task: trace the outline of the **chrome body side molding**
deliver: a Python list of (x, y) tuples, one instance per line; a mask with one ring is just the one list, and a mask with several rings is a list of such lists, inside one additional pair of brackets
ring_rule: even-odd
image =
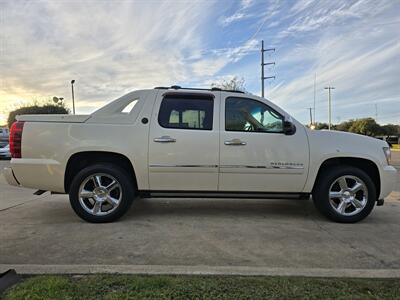
[(164, 168), (162, 167), (171, 168), (177, 167), (188, 168), (218, 168), (218, 165), (185, 165), (167, 164), (153, 164), (149, 166), (152, 168)]
[(290, 165), (273, 165), (269, 166), (261, 165), (256, 166), (250, 165), (221, 165), (220, 168), (239, 168), (258, 169), (294, 169), (298, 170), (300, 169), (304, 169), (304, 166)]
[(220, 165), (222, 166), (214, 165), (192, 165), (188, 164), (188, 165), (166, 164), (151, 164), (150, 167), (153, 168), (161, 168), (165, 167), (169, 168), (173, 167), (186, 168), (219, 168), (217, 167), (224, 168), (238, 168), (259, 169), (304, 169), (304, 166), (294, 165), (274, 165), (270, 166), (260, 165), (256, 166), (252, 165)]

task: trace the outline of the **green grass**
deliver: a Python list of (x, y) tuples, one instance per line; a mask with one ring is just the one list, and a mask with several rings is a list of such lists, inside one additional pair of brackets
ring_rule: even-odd
[(275, 277), (202, 276), (146, 276), (124, 275), (84, 275), (82, 276), (40, 276), (28, 277), (4, 293), (0, 295), (0, 299), (134, 299), (280, 299), (391, 299), (400, 299), (400, 279), (349, 279), (325, 278)]

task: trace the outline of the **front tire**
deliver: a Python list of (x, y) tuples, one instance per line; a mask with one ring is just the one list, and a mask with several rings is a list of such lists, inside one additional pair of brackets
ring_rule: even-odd
[(324, 170), (320, 175), (313, 192), (313, 200), (316, 207), (323, 215), (336, 222), (345, 223), (354, 223), (362, 220), (370, 214), (375, 204), (377, 198), (375, 185), (370, 177), (361, 169), (349, 166), (337, 166)]
[(125, 170), (115, 165), (106, 163), (101, 163), (89, 166), (80, 171), (73, 179), (69, 192), (70, 204), (77, 215), (86, 221), (93, 223), (101, 223), (112, 222), (118, 219), (127, 212), (136, 194), (135, 190), (131, 181), (130, 177)]

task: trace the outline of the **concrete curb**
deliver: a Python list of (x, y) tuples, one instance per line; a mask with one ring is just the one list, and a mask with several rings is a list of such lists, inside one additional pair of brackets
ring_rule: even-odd
[(0, 273), (13, 268), (20, 274), (30, 274), (34, 275), (47, 274), (134, 274), (157, 275), (225, 275), (248, 276), (293, 276), (316, 277), (331, 277), (366, 278), (400, 278), (400, 269), (336, 269), (314, 268), (279, 268), (259, 267), (237, 266), (186, 266), (152, 265), (56, 265), (12, 264), (0, 264)]

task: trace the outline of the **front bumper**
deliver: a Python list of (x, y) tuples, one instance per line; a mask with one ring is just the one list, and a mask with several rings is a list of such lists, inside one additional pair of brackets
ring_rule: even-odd
[(396, 168), (392, 166), (385, 166), (381, 171), (381, 189), (379, 199), (383, 199), (389, 195), (395, 188), (396, 183), (398, 174)]
[(3, 171), (4, 176), (8, 184), (15, 186), (20, 186), (19, 182), (16, 179), (12, 169), (9, 167), (5, 167)]

